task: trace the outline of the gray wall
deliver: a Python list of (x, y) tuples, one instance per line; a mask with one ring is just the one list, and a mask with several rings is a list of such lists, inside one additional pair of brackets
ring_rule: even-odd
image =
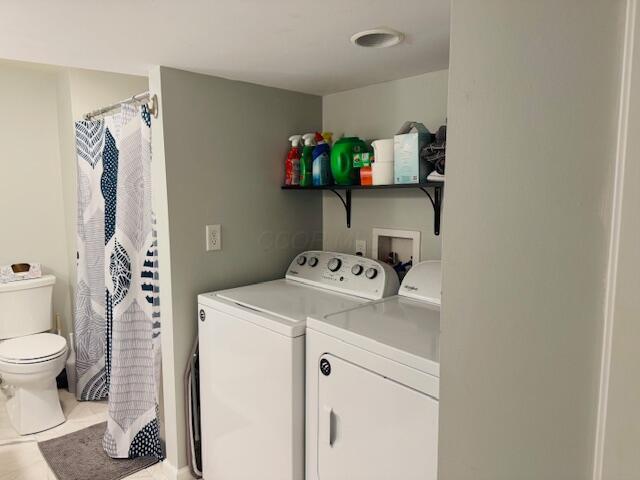
[[(305, 248), (321, 248), (322, 209), (320, 196), (315, 192), (281, 191), (283, 166), (288, 147), (287, 138), (293, 133), (321, 129), (322, 104), (319, 97), (161, 67), (150, 72), (151, 89), (161, 95), (161, 115), (154, 125), (154, 200), (158, 221), (163, 327), (163, 367), (167, 453), (169, 463), (176, 468), (186, 464), (183, 385), (183, 373), (197, 330), (197, 294), (204, 292), (281, 277), (292, 258)], [(222, 251), (205, 252), (205, 224), (222, 224)]]
[(603, 480), (634, 480), (640, 475), (640, 456), (638, 450), (640, 443), (640, 382), (638, 378), (638, 367), (640, 363), (640, 349), (637, 342), (640, 337), (640, 164), (640, 98), (640, 27), (640, 10), (636, 10), (634, 51), (633, 51), (629, 117), (628, 121), (626, 159), (624, 170), (617, 265), (616, 286), (613, 308), (613, 325), (612, 348), (606, 421), (603, 469)]
[[(406, 120), (420, 121), (433, 131), (446, 122), (447, 113), (447, 69), (404, 79), (374, 85), (329, 95), (323, 97), (323, 129), (334, 132), (334, 141), (343, 136), (357, 136), (369, 140), (392, 137)], [(433, 234), (433, 209), (424, 193), (416, 189), (406, 190), (386, 190), (371, 192), (353, 191), (352, 228), (347, 230), (344, 209), (338, 198), (330, 192), (323, 192), (323, 240), (325, 249), (353, 253), (355, 249), (355, 239), (367, 240), (367, 254), (371, 254), (372, 227), (416, 230), (421, 232), (421, 259), (440, 259), (441, 239)]]
[(443, 295), (441, 357), (440, 476), (441, 480), (588, 479), (592, 473), (611, 198), (612, 168), (615, 157), (617, 108), (624, 1), (605, 0), (514, 2), (510, 0), (452, 0), (446, 224), (443, 243)]

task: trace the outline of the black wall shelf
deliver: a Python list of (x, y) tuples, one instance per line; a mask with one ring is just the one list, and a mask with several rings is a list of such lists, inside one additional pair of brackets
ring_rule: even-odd
[[(411, 184), (375, 185), (368, 186), (364, 185), (355, 185), (345, 186), (337, 185), (304, 187), (296, 185), (284, 185), (280, 188), (284, 190), (296, 190), (319, 191), (325, 190), (333, 192), (341, 201), (345, 209), (347, 228), (351, 228), (351, 216), (352, 194), (352, 190), (377, 190), (400, 189), (418, 189), (427, 195), (434, 210), (434, 234), (439, 236), (442, 202), (442, 191), (444, 186), (444, 182), (431, 182)], [(433, 195), (429, 193), (428, 189), (433, 189)], [(340, 191), (345, 191), (343, 196)]]

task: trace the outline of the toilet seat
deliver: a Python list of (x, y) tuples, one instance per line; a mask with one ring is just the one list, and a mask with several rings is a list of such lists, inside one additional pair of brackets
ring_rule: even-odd
[(56, 334), (46, 333), (30, 335), (0, 341), (0, 363), (24, 365), (46, 362), (57, 358), (65, 354), (67, 350), (67, 346), (65, 338)]

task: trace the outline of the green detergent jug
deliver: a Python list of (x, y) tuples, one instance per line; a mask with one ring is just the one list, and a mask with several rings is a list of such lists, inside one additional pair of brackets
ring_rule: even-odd
[(367, 146), (362, 140), (357, 137), (343, 137), (335, 143), (331, 151), (331, 169), (336, 185), (355, 185), (359, 183), (359, 168), (353, 167), (353, 154), (366, 151)]

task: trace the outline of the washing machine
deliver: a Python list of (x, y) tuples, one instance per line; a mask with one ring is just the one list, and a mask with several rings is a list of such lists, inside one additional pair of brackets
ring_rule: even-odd
[(323, 316), (332, 312), (350, 309), (397, 293), (399, 285), (396, 273), (386, 264), (362, 257), (322, 251), (307, 251), (293, 259), (283, 279), (199, 295), (199, 315), (200, 388), (203, 477), (214, 480), (300, 480), (304, 478), (305, 327), (307, 316)]
[(439, 261), (417, 263), (403, 279), (398, 296), (351, 307), (342, 312), (310, 316), (307, 321), (306, 430), (306, 480), (437, 480), (439, 390), (439, 353), (441, 269)]

